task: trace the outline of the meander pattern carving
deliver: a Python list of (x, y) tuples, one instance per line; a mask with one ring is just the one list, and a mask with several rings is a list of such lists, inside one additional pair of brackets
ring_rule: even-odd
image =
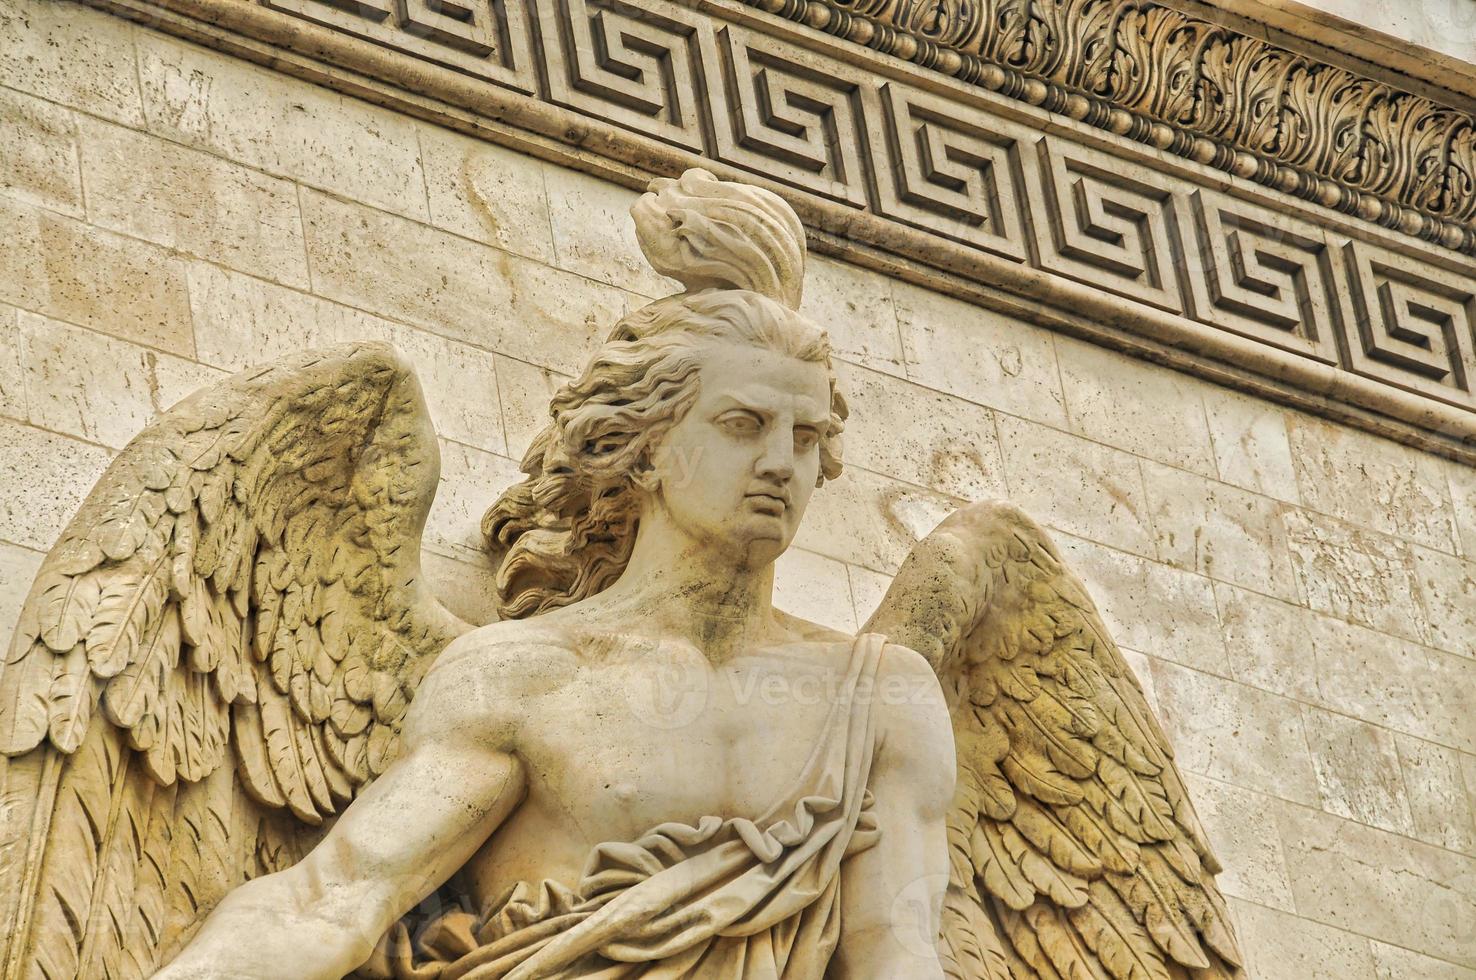
[[(267, 6), (341, 30), (857, 209), (1291, 353), (1460, 407), (1474, 407), (1476, 280), (1221, 191), (1197, 187), (1117, 155), (1008, 119), (960, 94), (936, 93), (664, 0), (491, 0), (259, 0)], [(1147, 3), (1118, 0), (990, 0), (919, 5), (893, 0), (753, 0), (757, 5), (1070, 117), (1448, 246), (1464, 249), (1476, 239), (1450, 237), (1476, 214), (1476, 125), (1458, 113)]]

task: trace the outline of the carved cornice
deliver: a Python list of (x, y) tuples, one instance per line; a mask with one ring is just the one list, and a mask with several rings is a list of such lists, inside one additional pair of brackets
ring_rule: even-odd
[[(366, 99), (636, 187), (695, 165), (779, 191), (798, 211), (817, 250), (1002, 312), (1467, 461), (1476, 462), (1476, 262), (1218, 172), (1044, 110), (1050, 86), (1038, 80), (1019, 83), (1035, 95), (1023, 102), (945, 77), (731, 0), (449, 0), (356, 0), (352, 10), (335, 0), (87, 0), (110, 10)], [(1140, 118), (1114, 108), (1118, 122)]]
[(1476, 255), (1476, 120), (1469, 114), (1146, 0), (743, 0), (755, 7), (1185, 158), (1464, 253)]

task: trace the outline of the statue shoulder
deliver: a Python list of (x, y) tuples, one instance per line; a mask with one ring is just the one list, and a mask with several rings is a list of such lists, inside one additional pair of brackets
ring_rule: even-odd
[(421, 733), (470, 725), (481, 731), (517, 730), (521, 709), (529, 695), (546, 691), (578, 666), (573, 645), (563, 630), (542, 621), (500, 621), (470, 631), (455, 639), (441, 652), (418, 687), (412, 706)]
[(919, 805), (926, 811), (942, 813), (953, 796), (955, 773), (955, 750), (952, 724), (946, 698), (935, 671), (921, 654), (904, 645), (885, 643), (879, 663), (874, 697), (878, 712), (880, 749), (893, 771), (905, 775), (905, 780), (914, 786)]

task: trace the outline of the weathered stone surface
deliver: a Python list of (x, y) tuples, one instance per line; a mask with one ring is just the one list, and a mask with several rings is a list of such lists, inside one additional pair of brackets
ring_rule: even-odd
[(0, 298), (26, 309), (186, 357), (194, 353), (184, 262), (164, 249), (38, 209), (0, 200), (0, 223), (6, 230), (5, 248), (0, 250)]
[(1396, 743), (1414, 827), (1413, 835), (1424, 841), (1468, 854), (1476, 854), (1476, 817), (1462, 770), (1462, 752), (1402, 734), (1397, 734)]
[(1291, 913), (1295, 911), (1278, 829), (1274, 817), (1275, 801), (1262, 794), (1191, 774), (1186, 776), (1186, 782), (1209, 838), (1226, 869), (1220, 880), (1225, 894)]
[(550, 401), (554, 393), (570, 379), (547, 368), (497, 354), (495, 365), (506, 439), (505, 455), (515, 460), (521, 460), (532, 441), (550, 422)]
[(1066, 535), (1055, 536), (1065, 559), (1085, 582), (1115, 640), (1151, 656), (1222, 676), (1231, 675), (1210, 582), (1202, 577)]
[(774, 602), (777, 608), (833, 629), (854, 633), (857, 625), (846, 566), (840, 561), (797, 548), (790, 548), (775, 564)]
[(1476, 970), (1471, 969), (1387, 943), (1372, 941), (1371, 946), (1377, 980), (1476, 980)]
[(1215, 593), (1231, 675), (1238, 681), (1300, 701), (1319, 703), (1317, 671), (1313, 669), (1310, 634), (1313, 615), (1305, 608), (1232, 586), (1216, 584)]
[(426, 524), (426, 542), (450, 557), (468, 563), (480, 562), (484, 553), (479, 525), (489, 497), (500, 493), (522, 478), (512, 460), (443, 439), (440, 446), (441, 460), (440, 484)]
[(840, 478), (813, 497), (807, 519), (795, 541), (799, 547), (882, 573), (894, 573), (913, 544), (958, 506), (956, 500), (851, 465)]
[(570, 272), (628, 290), (650, 299), (668, 295), (677, 289), (675, 282), (655, 272), (642, 255), (628, 212), (640, 193), (567, 168), (549, 166), (543, 169), (554, 248), (553, 265)]
[(1008, 488), (1012, 499), (1047, 525), (1149, 558), (1157, 557), (1154, 537), (1137, 458), (1119, 450), (1011, 416), (999, 415), (997, 420)]
[(33, 424), (117, 449), (129, 441), (166, 405), (161, 403), (156, 372), (159, 362), (179, 360), (110, 337), (23, 311), (19, 317), (20, 359), (24, 377), (27, 417)]
[(1307, 511), (1295, 510), (1284, 514), (1289, 546), (1300, 592), (1313, 610), (1422, 642), (1428, 639), (1429, 630), (1419, 598), (1419, 586), (1411, 547), (1402, 541)]
[(77, 142), (77, 128), (71, 111), (58, 105), (0, 88), (0, 194), (79, 217), (83, 210)]
[(426, 579), (435, 593), (452, 613), (469, 623), (480, 626), (496, 620), (496, 603), (495, 570), (488, 561), (471, 562), (454, 559), (427, 549), (422, 555), (422, 566)]
[(415, 124), (410, 119), (248, 64), (228, 56), (143, 31), (138, 36), (138, 68), (149, 131), (276, 176), (285, 177), (391, 211), (425, 219), (428, 209)]
[(1148, 365), (1124, 360), (1110, 351), (1065, 337), (1057, 337), (1056, 346), (1066, 407), (1072, 430), (1096, 441), (1123, 448), (1142, 456), (1211, 477), (1217, 473), (1201, 391), (1203, 385), (1189, 378)]
[(1414, 841), (1310, 809), (1283, 804), (1276, 811), (1298, 913), (1315, 920), (1395, 945), (1439, 951), (1446, 960), (1468, 967), (1476, 963), (1476, 935), (1469, 927), (1476, 914), (1476, 859)]
[(44, 557), (42, 553), (11, 544), (0, 542), (0, 635), (9, 636), (14, 628), (31, 583)]
[(1347, 717), (1304, 705), (1302, 713), (1323, 809), (1328, 812), (1400, 834), (1412, 835), (1414, 829), (1393, 732)]
[(1248, 901), (1232, 901), (1238, 928), (1244, 939), (1250, 976), (1257, 980), (1378, 980), (1367, 938), (1326, 926)]
[(1284, 506), (1281, 502), (1157, 463), (1144, 461), (1142, 465), (1146, 493), (1160, 558), (1179, 567), (1293, 602), (1299, 597), (1282, 520)]
[(403, 319), (447, 337), (573, 374), (627, 307), (626, 295), (620, 290), (403, 219), (304, 190), (303, 197), (315, 290), (326, 297), (392, 319)]
[(1476, 557), (1476, 468), (1448, 461), (1446, 466), (1463, 553), (1467, 558)]
[(232, 371), (306, 347), (318, 347), (359, 340), (382, 340), (391, 344), (415, 367), (438, 431), (445, 437), (495, 453), (505, 452), (495, 361), (499, 358), (489, 351), (257, 279), (196, 262), (188, 272), (200, 359)]
[(20, 311), (12, 307), (0, 305), (0, 414), (16, 420), (25, 420), (27, 416), (24, 382), (24, 372), (21, 365), (21, 345), (18, 318)]
[(1415, 569), (1429, 644), (1443, 649), (1476, 657), (1476, 560), (1458, 558), (1442, 552), (1416, 547), (1413, 551)]
[[(852, 411), (845, 432), (847, 458), (860, 467), (965, 500), (1008, 497), (993, 414), (988, 409), (873, 371), (842, 364), (837, 366), (838, 381)], [(913, 424), (898, 428), (896, 419), (910, 419)]]
[(1455, 549), (1455, 528), (1444, 467), (1437, 459), (1378, 437), (1297, 415), (1290, 424), (1290, 440), (1303, 502), (1310, 508), (1365, 527), (1447, 552)]
[(847, 571), (856, 620), (859, 626), (864, 626), (880, 605), (892, 581), (892, 577), (854, 564), (848, 564)]
[(130, 125), (140, 125), (143, 119), (134, 57), (133, 30), (99, 12), (72, 4), (35, 3), (30, 0), (3, 0), (0, 4), (0, 84)]
[(1205, 411), (1214, 449), (1216, 467), (1220, 480), (1244, 489), (1293, 503), (1301, 503), (1287, 430), (1288, 413), (1284, 409), (1226, 389), (1207, 385), (1202, 387)]
[(445, 230), (549, 265), (554, 255), (544, 176), (545, 166), (527, 156), (438, 127), (421, 123), (418, 130), (431, 222)]
[(0, 499), (0, 539), (37, 550), (50, 548), (65, 524), (85, 497), (86, 489), (96, 481), (111, 459), (111, 453), (104, 448), (43, 431), (0, 418), (0, 472), (23, 474)]
[(908, 377), (916, 382), (1015, 415), (1065, 428), (1066, 415), (1052, 336), (1043, 330), (997, 316), (955, 299), (899, 282), (892, 289)]
[(79, 122), (83, 151), (83, 183), (90, 219), (108, 228), (290, 285), (307, 285), (308, 275), (296, 186), (291, 183), (199, 151), (149, 137), (123, 127), (86, 119)]
[(827, 330), (836, 357), (884, 373), (904, 377), (906, 370), (891, 281), (850, 265), (818, 256), (811, 256), (806, 264), (809, 269), (800, 311)]
[(1301, 803), (1316, 805), (1318, 800), (1317, 782), (1308, 754), (1300, 709), (1296, 703), (1232, 681), (1162, 661), (1154, 661), (1154, 683), (1165, 728), (1175, 748), (1177, 764), (1189, 772)]

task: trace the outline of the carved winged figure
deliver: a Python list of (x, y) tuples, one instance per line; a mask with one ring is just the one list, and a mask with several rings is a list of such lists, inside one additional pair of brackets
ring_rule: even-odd
[(500, 621), (475, 629), (440, 606), (420, 572), (420, 540), (439, 476), (436, 438), (414, 374), (390, 347), (365, 342), (296, 356), (197, 392), (141, 432), (101, 478), (38, 572), (0, 673), (0, 932), (4, 979), (125, 978), (915, 977), (1158, 980), (1239, 976), (1239, 958), (1211, 855), (1164, 737), (1092, 602), (1038, 525), (1006, 503), (964, 506), (915, 547), (865, 631), (853, 638), (773, 609), (773, 562), (792, 541), (812, 491), (840, 475), (844, 400), (837, 391), (825, 332), (799, 314), (804, 228), (779, 197), (695, 170), (654, 184), (632, 211), (647, 258), (687, 288), (625, 316), (579, 377), (560, 388), (514, 485), (489, 510), (482, 526), (496, 566)]

